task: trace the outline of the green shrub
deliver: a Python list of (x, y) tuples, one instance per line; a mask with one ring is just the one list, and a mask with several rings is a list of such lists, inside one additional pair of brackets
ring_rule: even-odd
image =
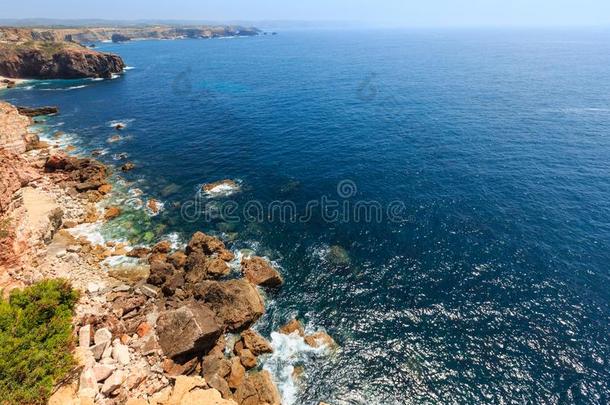
[(8, 301), (0, 298), (0, 404), (45, 404), (55, 384), (67, 375), (75, 365), (71, 351), (73, 347), (72, 320), (75, 305), (78, 299), (78, 294), (65, 280), (51, 280), (38, 283), (23, 290), (16, 290), (11, 293)]

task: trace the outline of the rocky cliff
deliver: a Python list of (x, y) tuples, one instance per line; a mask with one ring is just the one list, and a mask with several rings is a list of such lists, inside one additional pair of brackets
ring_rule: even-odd
[(28, 127), (31, 123), (30, 118), (19, 113), (17, 108), (5, 102), (0, 102), (0, 150), (5, 149), (13, 153), (22, 153), (26, 151), (26, 146), (28, 142)]
[(34, 29), (5, 27), (0, 29), (0, 42), (50, 41), (70, 41), (80, 43), (85, 43), (112, 40), (113, 35), (128, 39), (169, 39), (192, 38), (209, 38), (235, 36), (255, 36), (261, 32), (256, 28), (237, 26), (195, 26), (191, 27), (181, 26), (139, 26), (137, 27), (97, 27), (49, 29), (39, 28)]
[(123, 60), (117, 55), (98, 52), (91, 50), (76, 44), (66, 42), (30, 41), (23, 43), (0, 43), (0, 76), (11, 78), (52, 79), (103, 78), (110, 78), (112, 74), (121, 73), (125, 66)]

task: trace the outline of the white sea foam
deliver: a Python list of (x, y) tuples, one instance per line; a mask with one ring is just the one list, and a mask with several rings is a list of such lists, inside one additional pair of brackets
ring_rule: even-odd
[(173, 232), (161, 237), (163, 238), (160, 239), (169, 241), (173, 250), (180, 250), (185, 249), (187, 244), (177, 232)]
[(310, 358), (319, 356), (325, 354), (326, 348), (314, 348), (306, 344), (303, 337), (299, 336), (296, 332), (290, 335), (286, 335), (275, 332), (271, 333), (271, 344), (274, 350), (265, 361), (263, 368), (272, 374), (277, 384), (283, 399), (282, 403), (286, 405), (291, 405), (296, 403), (298, 390), (293, 375), (295, 366), (307, 362)]
[(165, 207), (165, 203), (161, 201), (157, 200), (154, 200), (156, 204), (157, 208), (156, 212), (151, 209), (148, 204), (149, 204), (151, 200), (148, 200), (147, 204), (146, 205), (146, 212), (149, 216), (153, 217), (158, 215), (163, 211)]
[(107, 267), (115, 267), (127, 265), (134, 265), (134, 266), (139, 264), (139, 258), (133, 258), (126, 256), (112, 256), (103, 260), (100, 264)]
[(135, 67), (131, 66), (127, 66), (123, 69), (125, 70), (126, 70), (126, 71), (135, 69)]
[(198, 186), (199, 191), (201, 195), (209, 197), (209, 198), (226, 197), (238, 192), (241, 190), (241, 185), (239, 180), (236, 180), (236, 186), (228, 183), (221, 183), (217, 185), (209, 190), (203, 191), (204, 184)]
[(97, 222), (95, 223), (89, 223), (81, 224), (68, 230), (75, 238), (85, 237), (92, 245), (104, 245), (106, 241), (101, 232), (102, 222)]
[(108, 127), (114, 128), (118, 125), (122, 125), (123, 129), (125, 128), (131, 123), (135, 121), (135, 119), (122, 119), (120, 120), (114, 120), (110, 121), (107, 123)]
[(143, 191), (141, 189), (137, 188), (130, 188), (128, 192), (129, 196), (134, 197), (139, 197), (143, 195)]

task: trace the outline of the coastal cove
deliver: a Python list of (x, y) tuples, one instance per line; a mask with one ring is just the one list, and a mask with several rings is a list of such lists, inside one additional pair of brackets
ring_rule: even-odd
[[(254, 327), (274, 348), (260, 363), (278, 385), (284, 404), (357, 403), (548, 401), (609, 401), (610, 303), (608, 263), (610, 259), (610, 137), (609, 33), (588, 31), (458, 31), (311, 31), (287, 31), (271, 36), (95, 43), (97, 51), (120, 55), (128, 69), (110, 79), (33, 80), (0, 92), (0, 99), (21, 106), (58, 105), (59, 115), (36, 118), (40, 137), (80, 157), (93, 156), (111, 169), (108, 205), (121, 207), (121, 214), (96, 227), (80, 227), (81, 236), (149, 246), (168, 240), (174, 249), (183, 250), (197, 230), (220, 238), (234, 254), (266, 257), (284, 278), (282, 288), (264, 288), (265, 312)], [(242, 215), (235, 220), (202, 215), (230, 201), (241, 209), (253, 200), (265, 207), (276, 201), (291, 201), (301, 214), (309, 203), (325, 198), (341, 202), (376, 201), (384, 208), (401, 201), (400, 216), (375, 220), (336, 220), (315, 208), (305, 221), (289, 221), (267, 215), (257, 221)], [(293, 317), (303, 321), (306, 336), (324, 330), (338, 343), (336, 350), (322, 351), (305, 344), (304, 338), (277, 333)], [(202, 186), (225, 179), (234, 180), (227, 193), (202, 193)], [(203, 210), (194, 216), (184, 209), (195, 203)]]

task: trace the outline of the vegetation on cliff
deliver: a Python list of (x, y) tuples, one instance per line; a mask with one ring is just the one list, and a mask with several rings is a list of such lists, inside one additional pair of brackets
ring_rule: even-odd
[(70, 352), (73, 346), (72, 319), (75, 305), (79, 295), (73, 290), (68, 282), (61, 280), (42, 281), (26, 289), (13, 291), (8, 300), (0, 299), (0, 404), (45, 404), (55, 384), (66, 376), (74, 366), (74, 360)]

